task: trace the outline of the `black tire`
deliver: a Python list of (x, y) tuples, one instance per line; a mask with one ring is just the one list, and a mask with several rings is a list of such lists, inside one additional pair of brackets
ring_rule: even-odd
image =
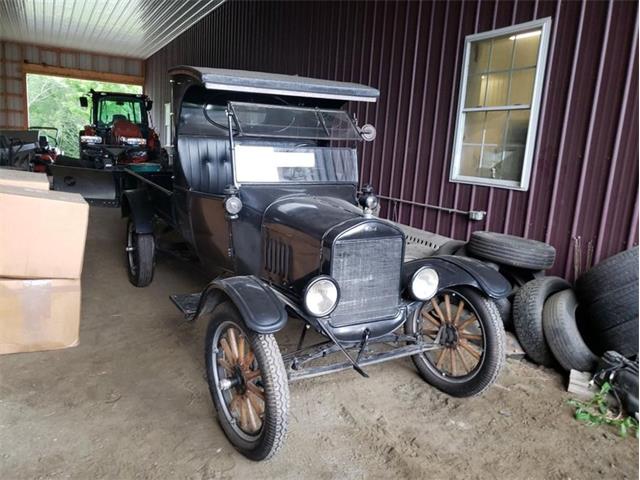
[[(464, 301), (466, 306), (470, 309), (469, 313), (475, 315), (478, 321), (478, 330), (482, 335), (482, 350), (476, 366), (468, 372), (460, 376), (455, 376), (455, 366), (453, 375), (448, 375), (435, 364), (430, 352), (412, 356), (413, 361), (421, 377), (427, 382), (443, 392), (456, 397), (466, 397), (479, 395), (492, 385), (500, 374), (505, 361), (505, 334), (500, 315), (494, 303), (474, 289), (467, 287), (455, 287), (438, 292), (438, 298), (446, 294)], [(418, 332), (423, 330), (421, 311), (420, 308), (413, 317), (406, 322), (405, 330), (408, 335), (414, 335)]]
[(607, 351), (612, 350), (616, 351), (626, 357), (630, 358), (638, 354), (638, 338), (639, 334), (638, 319), (630, 320), (624, 323), (619, 324), (605, 331), (596, 339), (595, 344), (597, 349), (597, 353), (602, 354)]
[(576, 293), (580, 304), (587, 302), (591, 303), (603, 296), (607, 296), (609, 289), (619, 287), (630, 284), (638, 284), (639, 247), (635, 247), (612, 256), (606, 259), (595, 266), (578, 278), (576, 282)]
[(545, 274), (544, 270), (539, 270), (537, 271), (511, 267), (507, 266), (501, 266), (500, 272), (512, 285), (513, 289), (512, 294), (516, 294), (517, 290), (527, 283), (538, 278), (543, 278)]
[(554, 366), (554, 356), (548, 346), (544, 336), (542, 316), (544, 304), (548, 297), (557, 292), (571, 288), (565, 280), (558, 277), (545, 277), (529, 282), (519, 289), (514, 298), (512, 315), (515, 331), (518, 339), (525, 352), (534, 362), (546, 366)]
[(500, 314), (501, 320), (502, 318), (503, 325), (506, 330), (510, 330), (513, 328), (512, 315), (512, 303), (509, 297), (505, 297), (494, 300), (494, 302)]
[(458, 250), (466, 245), (466, 241), (456, 240), (450, 240), (442, 245), (436, 251), (433, 256), (454, 255)]
[[(205, 349), (206, 368), (209, 388), (216, 411), (218, 420), (225, 434), (234, 447), (247, 458), (256, 461), (269, 459), (281, 449), (285, 442), (288, 428), (289, 390), (287, 375), (279, 348), (274, 336), (269, 334), (259, 334), (248, 329), (237, 310), (230, 302), (224, 302), (215, 307), (207, 329)], [(261, 388), (263, 395), (261, 405), (263, 409), (260, 428), (254, 432), (243, 431), (242, 421), (238, 422), (233, 414), (229, 399), (231, 395), (246, 396), (246, 408), (255, 410), (249, 394), (249, 388), (245, 388), (244, 392), (238, 387), (232, 387), (226, 390), (221, 389), (219, 381), (227, 372), (219, 363), (219, 359), (226, 360), (226, 355), (218, 346), (225, 332), (231, 328), (239, 331), (244, 342), (248, 342), (255, 359), (246, 367), (259, 374), (255, 380), (254, 387)], [(237, 358), (236, 369), (242, 364)], [(250, 383), (243, 378), (243, 385)]]
[(576, 292), (580, 305), (578, 313), (584, 320), (587, 337), (593, 340), (593, 346), (600, 354), (609, 349), (638, 353), (637, 341), (634, 347), (630, 345), (627, 338), (616, 332), (629, 331), (638, 331), (638, 246), (608, 258), (594, 267), (579, 278), (576, 283)]
[(128, 276), (130, 283), (137, 287), (146, 287), (152, 282), (155, 266), (155, 259), (156, 255), (155, 240), (153, 234), (140, 234), (135, 231), (133, 222), (129, 220), (127, 225), (126, 248), (125, 254), (126, 256)]
[(543, 312), (543, 322), (544, 336), (558, 363), (566, 370), (591, 371), (595, 369), (598, 359), (585, 343), (578, 329), (576, 319), (577, 299), (571, 288), (554, 294), (545, 301)]
[(555, 248), (545, 243), (515, 236), (483, 231), (477, 231), (472, 233), (467, 249), (472, 256), (509, 266), (533, 270), (545, 270), (553, 266), (555, 259)]

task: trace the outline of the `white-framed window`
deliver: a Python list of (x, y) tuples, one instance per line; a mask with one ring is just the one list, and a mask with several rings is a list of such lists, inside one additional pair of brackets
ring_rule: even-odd
[(452, 162), (450, 176), (450, 181), (520, 190), (528, 190), (532, 164), (551, 25), (551, 18), (546, 18), (465, 37), (463, 65)]

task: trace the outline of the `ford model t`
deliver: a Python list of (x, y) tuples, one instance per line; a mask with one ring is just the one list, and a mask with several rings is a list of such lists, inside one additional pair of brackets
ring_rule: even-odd
[[(370, 187), (358, 188), (357, 142), (373, 139), (375, 130), (370, 126), (358, 127), (355, 118), (340, 108), (348, 102), (376, 102), (379, 92), (366, 86), (289, 76), (180, 66), (171, 70), (176, 149), (173, 171), (148, 174), (131, 172), (121, 208), (128, 218), (126, 249), (130, 280), (138, 287), (152, 282), (158, 227), (177, 230), (215, 278), (201, 293), (171, 297), (189, 320), (209, 319), (205, 346), (208, 383), (220, 424), (234, 447), (253, 460), (267, 459), (281, 447), (286, 436), (290, 382), (351, 368), (366, 378), (369, 365), (410, 356), (423, 379), (451, 396), (476, 396), (494, 382), (504, 361), (504, 330), (493, 300), (507, 295), (510, 285), (495, 271), (472, 259), (442, 255), (408, 260), (405, 254), (406, 236), (397, 224), (373, 216), (378, 201)], [(275, 336), (290, 319), (301, 320), (301, 336), (296, 348), (282, 352)], [(324, 341), (305, 347), (305, 333), (309, 328), (320, 334)]]

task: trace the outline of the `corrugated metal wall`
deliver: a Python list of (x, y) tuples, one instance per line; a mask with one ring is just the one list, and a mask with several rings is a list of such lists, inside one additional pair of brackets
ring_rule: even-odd
[[(554, 272), (572, 278), (576, 256), (582, 268), (592, 254), (594, 262), (638, 243), (638, 6), (636, 2), (543, 2), (531, 1), (503, 2), (481, 0), (473, 2), (228, 2), (147, 60), (145, 89), (159, 105), (170, 100), (166, 68), (178, 64), (259, 70), (365, 83), (380, 88), (382, 97), (377, 105), (351, 105), (360, 120), (375, 124), (379, 132), (376, 142), (362, 146), (361, 181), (372, 183), (380, 194), (397, 200), (384, 200), (382, 215), (410, 225), (465, 240), (473, 230), (484, 229), (545, 240), (557, 247), (558, 257)], [(544, 17), (553, 17), (552, 37), (530, 191), (524, 192), (459, 184), (448, 182), (464, 36)], [(431, 204), (463, 210), (487, 210), (485, 221), (471, 223), (466, 216), (428, 209), (416, 204)], [(155, 109), (155, 124), (162, 125), (162, 109)]]
[(23, 72), (24, 66), (63, 68), (89, 73), (94, 72), (142, 78), (144, 74), (144, 64), (142, 60), (83, 52), (35, 45), (30, 45), (5, 41), (0, 41), (0, 128), (26, 128), (28, 120), (27, 109), (25, 76)]

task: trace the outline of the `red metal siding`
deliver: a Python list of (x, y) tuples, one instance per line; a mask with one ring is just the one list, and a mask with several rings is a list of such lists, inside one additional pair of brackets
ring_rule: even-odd
[[(473, 230), (487, 229), (548, 241), (559, 250), (554, 272), (572, 278), (577, 242), (581, 269), (592, 255), (594, 262), (638, 243), (638, 11), (637, 2), (597, 2), (479, 1), (469, 2), (249, 2), (229, 1), (147, 60), (146, 89), (158, 105), (169, 100), (167, 69), (172, 65), (185, 64), (286, 73), (370, 84), (382, 90), (377, 105), (350, 105), (361, 121), (376, 124), (379, 138), (372, 144), (361, 145), (361, 183), (372, 183), (380, 194), (393, 199), (382, 201), (382, 215), (410, 225), (465, 240)], [(551, 16), (553, 25), (530, 190), (526, 192), (450, 183), (449, 175), (464, 39), (466, 35)], [(462, 210), (487, 210), (486, 220), (472, 223), (463, 215), (423, 207), (424, 203)], [(155, 124), (162, 124), (162, 112), (157, 108), (154, 115)]]

